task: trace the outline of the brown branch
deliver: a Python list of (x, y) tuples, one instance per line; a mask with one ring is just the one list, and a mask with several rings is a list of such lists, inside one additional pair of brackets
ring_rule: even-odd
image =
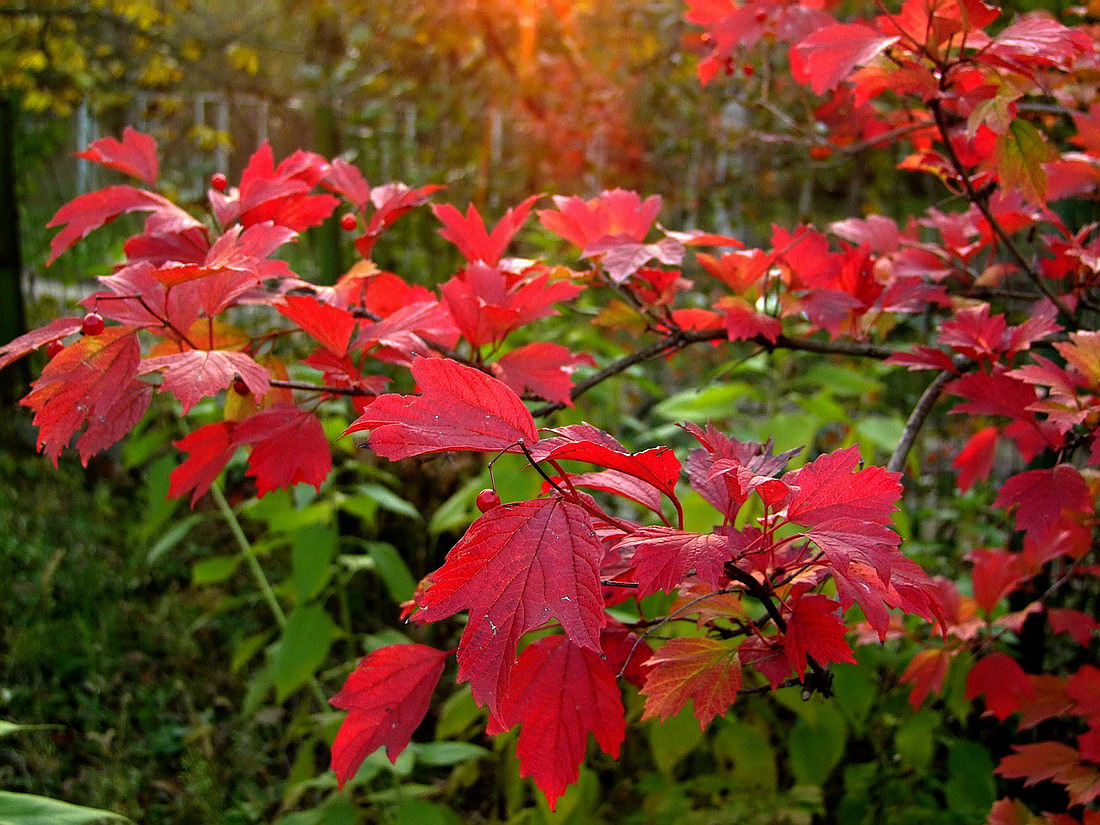
[[(575, 400), (597, 385), (637, 364), (652, 360), (665, 354), (679, 351), (693, 344), (725, 340), (729, 337), (725, 329), (713, 330), (677, 330), (652, 343), (609, 364), (584, 380), (575, 384), (570, 393), (571, 400)], [(779, 335), (774, 343), (761, 336), (748, 340), (768, 352), (780, 349), (798, 350), (825, 354), (836, 354), (885, 360), (896, 352), (891, 348), (863, 342), (829, 341), (805, 338), (795, 338)], [(564, 409), (567, 405), (562, 402), (551, 402), (533, 411), (533, 416), (542, 417)]]
[(887, 469), (892, 472), (901, 472), (904, 466), (908, 454), (924, 422), (935, 405), (943, 388), (950, 379), (956, 377), (956, 373), (949, 370), (943, 370), (923, 392), (907, 420), (902, 436), (887, 465)]
[(351, 387), (344, 387), (314, 384), (306, 382), (273, 379), (268, 382), (274, 387), (312, 392), (325, 393), (333, 395), (358, 396), (371, 396), (377, 394), (372, 392)]

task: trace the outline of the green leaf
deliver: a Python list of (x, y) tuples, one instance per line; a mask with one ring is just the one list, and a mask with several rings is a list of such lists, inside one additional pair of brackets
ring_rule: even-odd
[(180, 519), (161, 534), (160, 538), (148, 549), (146, 556), (146, 564), (153, 566), (165, 554), (171, 551), (203, 518), (201, 514), (193, 513)]
[(338, 537), (335, 527), (323, 524), (312, 524), (304, 527), (294, 533), (292, 541), (291, 559), (292, 567), (291, 579), (299, 603), (303, 603), (319, 594), (333, 573), (332, 562), (336, 554)]
[(434, 743), (413, 744), (418, 764), (437, 767), (451, 766), (472, 759), (480, 758), (492, 754), (489, 750), (476, 744), (465, 742), (432, 742)]
[(800, 717), (791, 732), (789, 751), (790, 764), (792, 772), (799, 783), (810, 785), (823, 785), (843, 756), (847, 738), (846, 726), (842, 714), (832, 706), (821, 706), (815, 714), (812, 723), (808, 715)]
[(721, 723), (714, 741), (714, 753), (716, 758), (732, 765), (732, 781), (737, 788), (770, 795), (775, 793), (778, 787), (776, 755), (766, 733), (751, 725), (737, 721), (726, 721)]
[(320, 605), (307, 605), (296, 608), (289, 616), (281, 638), (272, 652), (271, 670), (277, 698), (280, 703), (307, 682), (324, 663), (338, 629), (325, 610)]
[(362, 495), (374, 501), (382, 508), (401, 515), (417, 520), (422, 519), (419, 511), (413, 504), (402, 498), (389, 489), (381, 485), (372, 483), (363, 483), (355, 489)]
[(689, 754), (699, 743), (704, 735), (690, 707), (685, 707), (681, 712), (662, 722), (652, 722), (647, 731), (650, 748), (657, 766), (662, 772), (669, 773), (679, 761)]
[(926, 769), (930, 764), (935, 750), (936, 742), (933, 734), (939, 722), (939, 715), (925, 708), (906, 718), (898, 728), (895, 734), (895, 748), (903, 764), (917, 771)]
[(396, 825), (460, 825), (462, 819), (452, 810), (440, 804), (421, 799), (406, 799), (400, 800), (393, 810), (392, 815), (392, 822)]
[(375, 566), (375, 570), (392, 599), (399, 604), (412, 598), (416, 586), (416, 582), (404, 561), (392, 545), (384, 542), (368, 542), (367, 547)]
[(218, 556), (195, 562), (192, 567), (192, 583), (197, 586), (208, 585), (223, 582), (232, 576), (241, 562), (240, 556)]
[(108, 819), (119, 821), (133, 822), (126, 817), (108, 811), (75, 805), (51, 798), (27, 794), (0, 791), (0, 825), (82, 825)]
[(709, 386), (701, 390), (688, 390), (676, 393), (657, 404), (653, 412), (668, 421), (688, 421), (704, 425), (708, 420), (729, 418), (735, 411), (735, 403), (744, 396), (756, 397), (759, 393), (750, 385), (741, 381)]
[(1040, 131), (1027, 121), (1015, 119), (1006, 132), (997, 136), (994, 152), (994, 160), (1002, 188), (1019, 190), (1032, 203), (1041, 202), (1046, 198), (1047, 180), (1042, 164), (1054, 158), (1055, 154)]
[(474, 700), (467, 684), (462, 686), (443, 703), (436, 726), (435, 735), (437, 739), (449, 739), (461, 736), (465, 732), (474, 724), (481, 721), (484, 714)]
[(947, 761), (947, 781), (944, 788), (948, 808), (962, 816), (964, 822), (977, 824), (984, 821), (996, 798), (996, 788), (993, 775), (994, 765), (988, 751), (978, 743), (959, 739), (949, 746)]
[(455, 531), (469, 524), (476, 516), (475, 500), (477, 492), (488, 484), (486, 478), (483, 474), (464, 484), (439, 507), (432, 515), (429, 521), (428, 528), (430, 534), (436, 536), (444, 532)]

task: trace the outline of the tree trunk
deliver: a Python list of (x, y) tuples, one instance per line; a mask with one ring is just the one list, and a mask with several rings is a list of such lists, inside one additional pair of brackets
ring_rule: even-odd
[[(0, 346), (26, 332), (26, 320), (21, 280), (22, 262), (17, 194), (17, 176), (15, 166), (15, 139), (18, 104), (12, 97), (0, 97)], [(29, 371), (25, 360), (20, 360), (0, 371), (0, 405), (7, 406), (14, 404), (27, 390), (29, 383)]]

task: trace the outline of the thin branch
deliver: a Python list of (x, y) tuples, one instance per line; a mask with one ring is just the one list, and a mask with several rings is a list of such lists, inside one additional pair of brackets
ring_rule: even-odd
[[(609, 364), (584, 380), (575, 384), (570, 393), (571, 400), (575, 400), (593, 387), (633, 366), (684, 349), (692, 344), (728, 340), (728, 334), (725, 329), (677, 330), (652, 343)], [(747, 341), (767, 351), (782, 349), (798, 350), (826, 354), (838, 354), (884, 360), (895, 354), (895, 349), (864, 342), (840, 341), (828, 341), (805, 338), (791, 338), (780, 334), (774, 343), (760, 335)], [(534, 417), (542, 417), (564, 409), (567, 405), (562, 402), (551, 402), (533, 411)]]
[(276, 379), (269, 380), (270, 386), (310, 392), (326, 393), (333, 395), (358, 396), (371, 396), (377, 393), (350, 387), (344, 387), (314, 384), (305, 382)]
[(950, 379), (956, 377), (956, 373), (949, 370), (943, 370), (933, 381), (922, 394), (907, 420), (902, 436), (887, 465), (887, 469), (892, 472), (901, 472), (904, 467), (908, 454), (924, 422), (935, 405), (943, 388)]

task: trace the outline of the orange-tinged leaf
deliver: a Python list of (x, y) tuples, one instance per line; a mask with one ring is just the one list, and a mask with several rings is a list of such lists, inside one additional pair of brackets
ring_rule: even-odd
[(401, 644), (380, 648), (367, 655), (347, 679), (340, 692), (329, 701), (334, 707), (349, 710), (332, 745), (332, 765), (340, 787), (352, 778), (365, 758), (383, 745), (391, 762), (395, 762), (428, 710), (431, 695), (443, 671), (448, 653), (418, 644)]
[(8, 364), (50, 342), (67, 336), (79, 331), (82, 326), (82, 318), (76, 317), (67, 317), (57, 319), (44, 326), (20, 336), (14, 339), (0, 348), (0, 370)]
[(1057, 153), (1046, 142), (1042, 134), (1027, 121), (1017, 119), (1012, 121), (1007, 131), (996, 138), (994, 160), (1002, 188), (1018, 190), (1025, 198), (1034, 203), (1043, 203), (1046, 197), (1047, 181), (1043, 163), (1056, 159)]
[(524, 649), (515, 670), (503, 710), (506, 725), (521, 724), (517, 747), (521, 775), (531, 777), (545, 796), (552, 811), (568, 785), (577, 781), (590, 733), (603, 751), (616, 758), (625, 735), (625, 717), (619, 688), (608, 664), (598, 652), (578, 646), (564, 636), (557, 635), (541, 639)]
[(556, 620), (571, 640), (579, 646), (599, 651), (599, 632), (606, 622), (598, 568), (605, 553), (586, 511), (578, 505), (552, 497), (496, 506), (477, 519), (448, 554), (444, 565), (432, 574), (432, 584), (420, 599), (416, 620), (435, 621), (468, 609), (469, 618), (458, 649), (459, 679), (470, 681), (474, 698), (497, 716), (511, 677), (517, 643), (522, 634)]
[(725, 714), (734, 701), (741, 686), (741, 666), (737, 649), (726, 642), (706, 637), (685, 637), (672, 639), (660, 648), (645, 664), (649, 670), (642, 693), (646, 698), (643, 719), (657, 717), (663, 720), (680, 712), (690, 699), (693, 703), (693, 711), (703, 730), (716, 716)]
[(915, 713), (930, 693), (938, 693), (942, 688), (953, 652), (941, 647), (937, 648), (921, 650), (912, 658), (899, 678), (899, 683), (912, 683), (908, 700)]
[(31, 391), (20, 403), (35, 411), (34, 423), (39, 429), (38, 445), (55, 463), (76, 432), (87, 424), (87, 429), (77, 444), (83, 463), (93, 454), (113, 444), (134, 426), (148, 407), (151, 389), (146, 383), (135, 381), (140, 355), (140, 346), (135, 331), (122, 327), (109, 327), (97, 336), (85, 336), (72, 343), (47, 364)]
[(1048, 741), (1030, 744), (1012, 745), (1014, 753), (1004, 756), (996, 769), (996, 773), (1008, 779), (1024, 779), (1027, 786), (1046, 779), (1058, 781), (1059, 777), (1079, 764), (1081, 756), (1076, 749), (1059, 742)]
[(358, 321), (347, 309), (322, 303), (309, 296), (288, 296), (283, 304), (275, 306), (280, 313), (294, 322), (327, 349), (338, 356), (345, 356)]

